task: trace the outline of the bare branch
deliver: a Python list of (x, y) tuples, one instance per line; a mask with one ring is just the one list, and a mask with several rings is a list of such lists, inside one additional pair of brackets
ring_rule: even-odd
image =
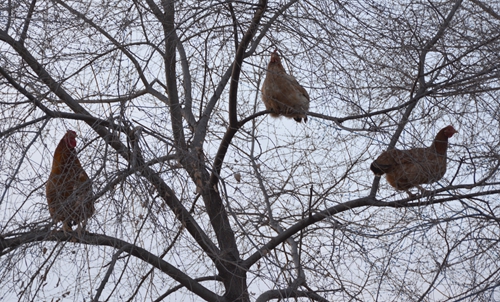
[(133, 256), (143, 260), (163, 272), (167, 274), (190, 290), (194, 292), (207, 301), (225, 301), (222, 297), (218, 296), (167, 262), (144, 249), (140, 247), (122, 240), (108, 236), (88, 233), (75, 236), (76, 233), (53, 232), (39, 231), (35, 231), (25, 234), (19, 234), (15, 236), (10, 235), (7, 239), (3, 238), (2, 247), (0, 251), (0, 255), (5, 255), (5, 252), (1, 252), (6, 249), (10, 252), (22, 245), (40, 241), (72, 241), (84, 244), (109, 246), (119, 250), (119, 252), (125, 252)]

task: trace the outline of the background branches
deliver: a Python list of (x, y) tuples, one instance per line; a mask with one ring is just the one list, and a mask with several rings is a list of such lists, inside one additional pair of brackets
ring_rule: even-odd
[[(245, 301), (298, 300), (302, 301), (441, 300), (496, 300), (500, 276), (498, 262), (500, 135), (499, 55), (500, 5), (481, 1), (265, 1), (53, 1), (10, 1), (0, 4), (0, 166), (0, 280), (3, 299), (25, 301), (92, 299), (102, 301)], [(94, 185), (96, 212), (87, 225), (87, 232), (64, 233), (50, 218), (44, 191), (56, 145), (68, 128), (78, 132), (78, 156)], [(459, 133), (450, 139), (447, 172), (442, 180), (425, 186), (427, 193), (412, 196), (395, 190), (368, 170), (373, 159), (387, 149), (429, 146), (437, 132), (450, 123)], [(287, 118), (271, 118), (262, 103), (260, 91), (272, 50), (279, 48), (284, 67), (307, 90), (311, 98), (308, 124), (298, 124)]]

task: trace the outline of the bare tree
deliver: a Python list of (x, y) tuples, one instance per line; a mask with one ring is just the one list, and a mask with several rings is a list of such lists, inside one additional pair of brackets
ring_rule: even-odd
[[(296, 300), (305, 301), (409, 301), (487, 301), (500, 298), (497, 288), (500, 283), (499, 245), (500, 141), (500, 3), (496, 1), (264, 1), (122, 1), (10, 0), (0, 3), (0, 141), (0, 226), (1, 296), (10, 301), (165, 301), (169, 300), (244, 301)], [(79, 133), (78, 156), (94, 184), (96, 214), (89, 220), (85, 232), (65, 232), (51, 221), (44, 192), (56, 145), (68, 128)], [(460, 132), (450, 139), (447, 173), (439, 182), (425, 186), (429, 193), (412, 196), (395, 190), (369, 170), (370, 163), (385, 149), (428, 146), (441, 127), (451, 124)], [(269, 116), (259, 94), (271, 52), (278, 48), (285, 68), (307, 89), (311, 99), (308, 124)]]

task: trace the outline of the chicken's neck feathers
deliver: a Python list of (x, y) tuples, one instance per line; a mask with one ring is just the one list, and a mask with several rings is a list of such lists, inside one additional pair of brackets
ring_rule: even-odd
[(69, 148), (65, 142), (61, 141), (57, 147), (54, 153), (53, 162), (51, 173), (56, 174), (60, 174), (68, 171), (71, 167), (73, 162), (77, 161), (77, 156), (75, 148)]
[(444, 133), (440, 132), (436, 135), (436, 136), (430, 148), (433, 148), (437, 153), (442, 155), (446, 155), (447, 151), (448, 143), (448, 138)]
[(286, 73), (286, 72), (283, 66), (280, 62), (270, 62), (268, 66), (268, 72), (277, 73)]

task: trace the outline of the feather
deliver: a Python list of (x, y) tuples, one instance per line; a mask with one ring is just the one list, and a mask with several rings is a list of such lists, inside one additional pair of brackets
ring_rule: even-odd
[(422, 184), (428, 184), (433, 183), (441, 179), (446, 174), (448, 138), (452, 137), (457, 131), (451, 126), (447, 126), (438, 132), (431, 146), (424, 148), (416, 148), (405, 150), (392, 149), (384, 152), (371, 164), (370, 168), (375, 175), (380, 176), (386, 173), (386, 178), (389, 184), (397, 190), (403, 190), (407, 191), (413, 187), (417, 187)]
[(307, 120), (306, 112), (307, 113), (309, 109), (310, 98), (307, 92), (297, 81), (293, 76), (287, 74), (281, 62), (281, 60), (276, 50), (271, 54), (271, 58), (263, 85), (261, 89), (262, 93), (262, 98), (267, 110), (271, 111), (271, 116), (276, 117), (282, 115), (289, 118), (292, 118), (300, 123), (303, 118), (305, 123)]
[(54, 222), (63, 222), (63, 231), (72, 231), (71, 225), (80, 225), (83, 221), (83, 228), (87, 220), (95, 213), (92, 187), (92, 183), (82, 166), (79, 160), (75, 149), (76, 145), (76, 132), (68, 130), (59, 143), (54, 153), (52, 168), (49, 178), (46, 185), (46, 195), (50, 214)]

